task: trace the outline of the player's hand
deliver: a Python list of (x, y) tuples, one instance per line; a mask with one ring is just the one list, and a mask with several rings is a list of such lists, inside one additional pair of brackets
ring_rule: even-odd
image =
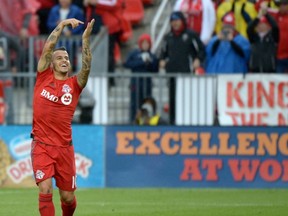
[(92, 31), (95, 21), (93, 18), (90, 22), (88, 22), (87, 26), (82, 36), (83, 39), (86, 39), (90, 37)]
[(70, 25), (71, 25), (73, 29), (77, 27), (81, 24), (84, 24), (84, 22), (74, 18), (70, 18), (72, 19), (67, 19), (60, 22), (60, 25), (63, 25), (63, 27)]

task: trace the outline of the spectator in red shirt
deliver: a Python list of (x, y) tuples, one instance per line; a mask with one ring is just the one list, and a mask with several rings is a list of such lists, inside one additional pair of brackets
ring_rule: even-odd
[(27, 38), (30, 36), (38, 35), (39, 33), (38, 24), (38, 20), (36, 12), (41, 5), (35, 0), (1, 0), (0, 21), (0, 28), (5, 32), (15, 36), (19, 36), (22, 38)]
[(287, 44), (288, 38), (288, 0), (275, 0), (275, 3), (279, 6), (279, 10), (277, 14), (276, 15), (276, 20), (278, 24), (279, 28), (280, 35), (279, 36), (279, 41), (277, 55), (277, 72), (280, 73), (284, 73), (282, 72), (288, 73), (288, 48)]
[[(123, 15), (124, 0), (85, 0), (84, 3), (86, 6), (86, 20), (96, 19), (93, 33), (98, 33), (99, 28), (102, 24), (106, 26), (108, 30), (109, 35), (108, 68), (108, 73), (114, 73), (115, 67), (115, 61), (114, 54), (115, 44), (119, 42), (124, 29), (123, 28), (124, 24), (126, 23), (125, 19)], [(109, 81), (109, 86), (114, 86), (115, 84), (114, 79), (110, 78)]]

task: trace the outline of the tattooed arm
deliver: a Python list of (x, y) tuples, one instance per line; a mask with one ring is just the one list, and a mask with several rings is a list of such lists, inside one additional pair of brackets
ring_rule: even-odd
[(78, 26), (79, 24), (83, 24), (83, 22), (79, 20), (72, 18), (73, 19), (68, 19), (61, 21), (58, 25), (51, 33), (45, 43), (42, 53), (38, 62), (37, 69), (38, 72), (42, 72), (46, 70), (50, 65), (52, 60), (52, 56), (54, 48), (60, 37), (63, 29), (64, 29), (65, 26), (70, 25), (74, 28)]
[(88, 23), (86, 28), (82, 36), (82, 67), (80, 71), (77, 75), (77, 79), (79, 86), (83, 88), (86, 86), (88, 79), (89, 74), (90, 72), (92, 57), (90, 47), (90, 37), (95, 20), (93, 19), (92, 21)]

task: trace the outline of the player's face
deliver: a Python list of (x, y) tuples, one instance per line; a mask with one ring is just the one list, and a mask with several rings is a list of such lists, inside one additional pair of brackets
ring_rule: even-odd
[(54, 71), (62, 73), (68, 73), (70, 70), (70, 64), (69, 57), (67, 51), (62, 50), (58, 50), (54, 52), (52, 58), (52, 63)]

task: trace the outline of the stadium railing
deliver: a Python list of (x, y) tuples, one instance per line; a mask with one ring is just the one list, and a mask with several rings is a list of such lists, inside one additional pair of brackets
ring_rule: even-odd
[[(152, 96), (157, 100), (157, 111), (163, 118), (168, 120), (169, 105), (169, 79), (176, 78), (177, 88), (176, 101), (178, 111), (184, 114), (178, 120), (181, 124), (196, 125), (212, 125), (215, 117), (214, 111), (216, 96), (216, 81), (215, 76), (199, 76), (172, 74), (164, 74), (166, 75), (143, 73), (145, 74), (133, 74), (129, 73), (101, 74), (91, 73), (86, 89), (88, 93), (84, 93), (80, 101), (82, 104), (90, 100), (95, 100), (94, 108), (92, 112), (93, 119), (90, 123), (96, 124), (113, 125), (131, 124), (130, 113), (131, 78), (134, 78), (136, 86), (142, 78), (144, 85), (148, 79), (152, 79), (153, 86), (152, 88)], [(12, 85), (4, 87), (4, 101), (6, 105), (5, 124), (32, 124), (32, 105), (33, 91), (35, 80), (35, 73), (0, 73), (0, 80), (8, 80), (12, 81)], [(108, 78), (113, 76), (116, 82), (116, 86), (108, 88)], [(75, 111), (75, 123), (81, 123), (78, 115), (81, 110)], [(137, 97), (136, 102), (140, 102), (138, 89), (135, 89)]]

